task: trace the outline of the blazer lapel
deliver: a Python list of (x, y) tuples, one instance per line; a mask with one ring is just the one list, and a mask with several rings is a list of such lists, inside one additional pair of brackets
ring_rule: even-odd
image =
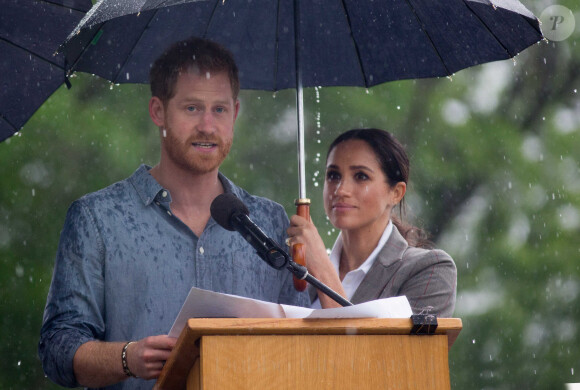
[(355, 292), (351, 300), (352, 304), (356, 304), (377, 299), (385, 288), (392, 278), (394, 273), (393, 266), (402, 259), (403, 254), (409, 245), (394, 225), (393, 229), (389, 238), (378, 254), (376, 259), (358, 288)]

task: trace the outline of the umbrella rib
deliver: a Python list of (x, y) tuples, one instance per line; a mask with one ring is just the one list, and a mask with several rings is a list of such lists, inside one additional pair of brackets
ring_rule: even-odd
[(445, 69), (447, 75), (449, 75), (453, 72), (450, 72), (441, 54), (434, 43), (431, 37), (427, 31), (424, 24), (418, 15), (413, 5), (410, 0), (406, 0), (406, 1), (414, 15), (416, 19), (420, 24), (422, 27), (421, 31), (422, 30), (423, 32), (427, 37), (432, 47), (436, 54), (439, 58), (441, 62), (441, 63)]
[(355, 39), (353, 31), (352, 24), (349, 14), (347, 11), (347, 6), (345, 0), (341, 0), (341, 2), (344, 12), (349, 30), (352, 41), (355, 48), (357, 61), (366, 87), (370, 86), (367, 79), (358, 44)]
[(480, 22), (485, 28), (494, 38), (499, 45), (503, 48), (510, 58), (514, 57), (517, 53), (512, 54), (508, 48), (504, 45), (496, 35), (479, 16), (473, 9), (465, 0), (464, 2), (465, 6), (475, 15)]
[[(18, 131), (18, 129), (13, 122), (10, 121), (7, 117), (0, 113), (0, 118), (16, 131)], [(0, 140), (3, 141), (4, 139)]]
[(83, 13), (83, 14), (87, 12), (87, 9), (83, 9), (76, 7), (67, 6), (63, 4), (57, 3), (53, 1), (49, 0), (40, 0), (44, 3), (47, 3), (53, 6), (64, 8), (71, 10), (76, 11)]
[(277, 86), (278, 78), (278, 72), (279, 50), (279, 28), (281, 15), (280, 6), (280, 0), (277, 0), (277, 14), (276, 29), (275, 46), (274, 63), (273, 86), (273, 90), (276, 91), (278, 90), (278, 84)]
[(203, 36), (200, 38), (207, 38), (207, 34), (210, 26), (213, 20), (213, 18), (216, 13), (217, 8), (219, 3), (219, 0), (216, 0), (214, 4), (215, 4), (207, 23), (205, 29)]
[(24, 51), (56, 67), (64, 70), (64, 67), (47, 58), (33, 52), (22, 46), (18, 45), (13, 42), (9, 41), (4, 38), (0, 37), (0, 41), (2, 41), (8, 44)]
[(159, 9), (155, 9), (155, 10), (149, 20), (145, 26), (141, 31), (141, 33), (138, 39), (137, 40), (136, 44), (132, 45), (132, 48), (130, 52), (126, 57), (125, 60), (119, 68), (119, 70), (115, 75), (113, 78), (114, 83), (118, 82), (118, 78), (122, 70), (129, 61), (138, 45), (138, 42), (142, 39), (150, 24), (159, 11)]

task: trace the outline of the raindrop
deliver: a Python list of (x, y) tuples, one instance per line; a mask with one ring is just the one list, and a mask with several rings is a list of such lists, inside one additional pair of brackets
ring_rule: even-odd
[(448, 75), (447, 78), (449, 81), (453, 81), (453, 79), (452, 75)]
[(209, 71), (207, 72), (206, 73), (206, 79), (208, 79), (208, 81), (211, 77), (211, 75)]
[(399, 109), (401, 108), (398, 104), (397, 109), (397, 110), (401, 110)]
[(126, 80), (130, 80), (130, 75), (128, 71), (126, 74)]
[(571, 375), (574, 375), (574, 368), (571, 368)]
[(370, 92), (368, 88), (367, 88), (365, 92), (367, 93), (365, 94), (370, 94)]
[(543, 59), (544, 64), (547, 64), (547, 61), (545, 57)]
[(577, 89), (575, 89), (572, 91), (576, 94), (577, 93)]
[(515, 57), (512, 57), (512, 59), (514, 67), (516, 66), (517, 62)]
[(476, 340), (474, 339), (472, 339), (472, 344), (475, 344), (476, 342)]
[(162, 132), (164, 138), (167, 137), (167, 132), (165, 128), (164, 128)]
[(17, 366), (21, 366), (21, 361), (18, 361), (17, 364)]
[(32, 195), (34, 198), (35, 194), (35, 190), (33, 187), (32, 191)]

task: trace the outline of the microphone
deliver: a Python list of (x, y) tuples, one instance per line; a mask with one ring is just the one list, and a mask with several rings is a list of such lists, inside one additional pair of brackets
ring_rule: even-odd
[(215, 198), (210, 207), (211, 216), (215, 219), (218, 224), (227, 230), (232, 231), (238, 231), (244, 238), (256, 251), (259, 256), (267, 263), (275, 269), (280, 269), (286, 266), (289, 260), (288, 255), (281, 249), (277, 243), (266, 235), (249, 217), (249, 211), (245, 204), (237, 197), (232, 193), (223, 193)]

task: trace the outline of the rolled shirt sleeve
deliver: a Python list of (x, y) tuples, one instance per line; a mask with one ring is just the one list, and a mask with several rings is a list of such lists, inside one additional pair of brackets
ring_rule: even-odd
[(46, 375), (55, 382), (63, 386), (72, 387), (78, 386), (73, 372), (73, 357), (80, 345), (92, 340), (104, 338), (105, 326), (103, 316), (103, 293), (104, 283), (102, 271), (103, 243), (92, 216), (83, 204), (77, 200), (69, 209), (60, 239), (51, 286), (48, 296), (43, 321), (39, 346), (39, 352)]

